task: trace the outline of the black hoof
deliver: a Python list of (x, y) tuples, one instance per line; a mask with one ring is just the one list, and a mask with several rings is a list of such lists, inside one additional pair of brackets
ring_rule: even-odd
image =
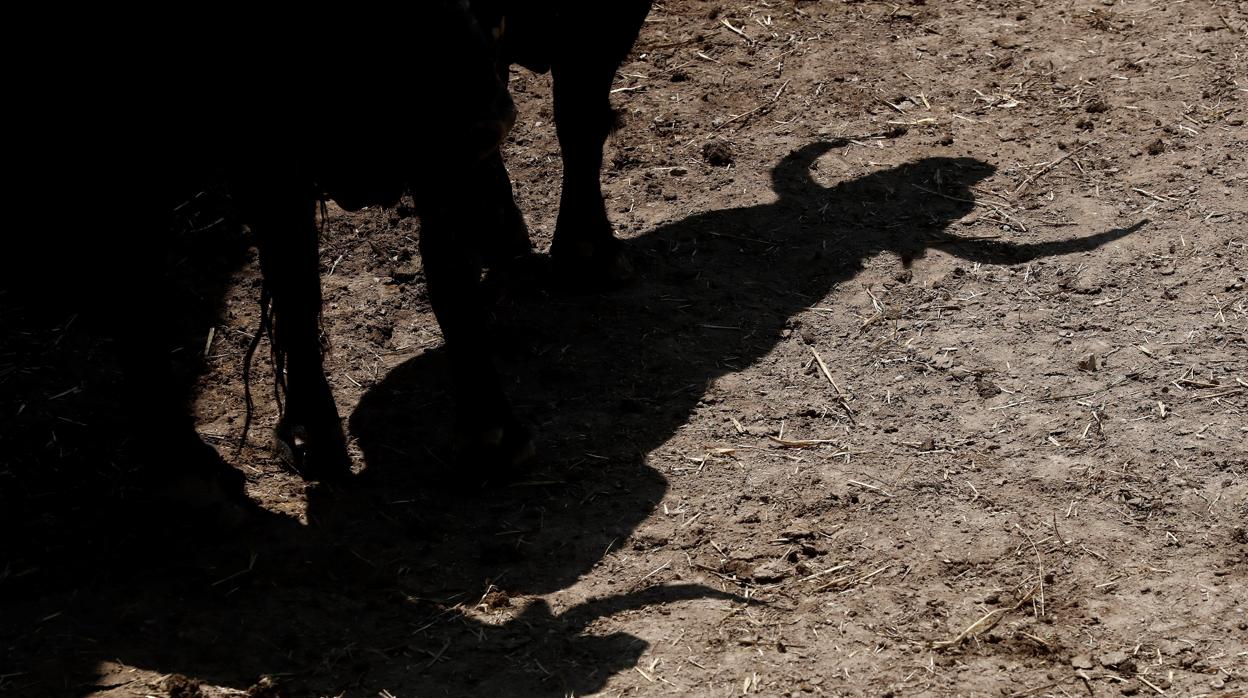
[(634, 278), (634, 270), (624, 244), (614, 237), (596, 243), (581, 241), (569, 243), (557, 243), (552, 246), (551, 254), (556, 281), (566, 290), (589, 292), (612, 289), (624, 285)]
[(517, 297), (536, 297), (548, 289), (551, 276), (550, 261), (548, 257), (536, 254), (529, 254), (513, 258), (507, 263), (490, 268), (483, 278), (483, 297), (493, 303), (506, 296)]
[(304, 480), (337, 483), (345, 482), (351, 475), (351, 463), (339, 425), (324, 425), (318, 429), (313, 429), (284, 418), (273, 430), (273, 449), (278, 458)]

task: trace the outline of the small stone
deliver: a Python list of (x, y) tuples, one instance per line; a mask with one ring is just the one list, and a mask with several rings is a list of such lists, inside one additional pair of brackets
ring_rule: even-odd
[(729, 560), (720, 565), (720, 572), (726, 574), (734, 576), (738, 578), (748, 578), (752, 570), (750, 564), (744, 560)]
[(1166, 146), (1165, 141), (1159, 138), (1153, 141), (1146, 146), (1145, 149), (1148, 154), (1154, 156), (1166, 151)]
[(774, 561), (770, 561), (756, 567), (750, 572), (750, 578), (757, 583), (773, 583), (781, 581), (791, 575), (791, 570), (780, 564)]
[(1080, 359), (1078, 363), (1078, 369), (1089, 372), (1095, 372), (1098, 368), (1098, 357), (1094, 354), (1088, 354)]
[(780, 532), (779, 537), (790, 540), (812, 539), (816, 537), (816, 533), (811, 527), (807, 526), (801, 521), (795, 521), (794, 523)]
[(1071, 663), (1074, 668), (1087, 670), (1093, 668), (1094, 664), (1091, 658), (1086, 655), (1077, 655), (1072, 658)]
[(1130, 655), (1123, 651), (1117, 651), (1104, 654), (1099, 659), (1101, 665), (1107, 668), (1117, 668), (1131, 659)]
[(649, 550), (663, 547), (668, 544), (670, 540), (670, 536), (669, 532), (656, 529), (638, 531), (634, 536), (632, 542), (633, 549), (638, 550)]
[(1121, 685), (1120, 690), (1122, 695), (1130, 696), (1137, 695), (1140, 691), (1140, 683), (1134, 680), (1129, 680)]
[(755, 524), (760, 523), (761, 519), (757, 512), (752, 512), (742, 516), (738, 519), (738, 523), (747, 524)]
[(978, 375), (975, 381), (975, 388), (978, 394), (981, 398), (986, 399), (999, 395), (1002, 391), (995, 383), (981, 375)]
[(416, 280), (422, 275), (422, 270), (419, 264), (404, 264), (406, 265), (397, 266), (392, 269), (390, 273), (390, 278), (397, 284), (406, 284)]

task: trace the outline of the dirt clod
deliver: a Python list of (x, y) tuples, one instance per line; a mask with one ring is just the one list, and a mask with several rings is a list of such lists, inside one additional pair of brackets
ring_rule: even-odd
[(245, 694), (246, 698), (282, 698), (282, 692), (277, 681), (268, 676), (263, 676), (254, 684), (247, 689)]
[(703, 157), (707, 163), (713, 166), (726, 166), (732, 164), (734, 160), (734, 154), (731, 144), (723, 140), (713, 140), (702, 147), (702, 153)]
[(164, 689), (170, 698), (204, 698), (204, 694), (202, 690), (202, 685), (200, 681), (180, 674), (172, 674), (164, 682)]

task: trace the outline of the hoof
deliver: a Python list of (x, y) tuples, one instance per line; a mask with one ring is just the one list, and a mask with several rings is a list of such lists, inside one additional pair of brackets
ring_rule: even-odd
[(575, 291), (597, 291), (620, 287), (634, 278), (634, 270), (623, 243), (615, 238), (610, 239), (597, 243), (580, 241), (553, 245), (551, 255), (556, 279), (563, 288)]
[(283, 419), (273, 430), (273, 449), (276, 456), (299, 476), (308, 481), (339, 482), (347, 480), (351, 475), (351, 463), (340, 428), (336, 425), (314, 430), (300, 424)]
[(483, 296), (490, 302), (496, 302), (505, 296), (536, 297), (542, 292), (548, 290), (551, 276), (550, 261), (548, 257), (532, 253), (512, 258), (508, 263), (490, 268), (483, 277)]

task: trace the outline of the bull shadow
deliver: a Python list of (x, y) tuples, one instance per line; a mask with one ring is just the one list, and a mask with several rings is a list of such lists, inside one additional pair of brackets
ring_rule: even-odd
[(1119, 229), (1064, 242), (1029, 245), (952, 239), (942, 231), (974, 207), (972, 186), (994, 170), (976, 159), (928, 158), (827, 188), (814, 183), (809, 169), (831, 144), (818, 142), (789, 154), (772, 171), (776, 203), (700, 214), (661, 226), (632, 242), (640, 279), (627, 289), (600, 296), (572, 297), (538, 293), (504, 299), (497, 311), (499, 363), (519, 415), (539, 434), (540, 461), (517, 479), (491, 484), (456, 476), (436, 447), (451, 434), (445, 353), (429, 350), (395, 368), (362, 398), (349, 423), (366, 462), (357, 487), (350, 491), (308, 490), (309, 527), (273, 514), (226, 542), (135, 559), (102, 558), (88, 580), (104, 580), (26, 605), (26, 630), (5, 646), (18, 647), (0, 685), (29, 695), (86, 693), (107, 686), (123, 692), (129, 678), (98, 663), (113, 660), (245, 689), (260, 675), (276, 676), (286, 695), (366, 694), (559, 696), (599, 691), (611, 676), (635, 666), (647, 644), (630, 634), (586, 634), (593, 622), (619, 612), (662, 603), (734, 603), (737, 597), (694, 584), (603, 579), (605, 592), (567, 609), (547, 600), (516, 601), (515, 597), (554, 594), (588, 574), (659, 507), (668, 486), (654, 466), (662, 446), (688, 421), (712, 380), (755, 363), (775, 347), (791, 318), (855, 276), (869, 258), (887, 250), (913, 263), (935, 244), (969, 260), (1007, 264), (1095, 248), (1132, 232)]
[[(446, 443), (451, 428), (445, 354), (432, 349), (398, 366), (362, 397), (349, 424), (365, 459), (365, 490), (388, 493), (389, 501), (372, 512), (409, 536), (403, 543), (372, 540), (375, 555), (408, 560), (419, 572), (406, 576), (409, 594), (425, 597), (496, 589), (510, 595), (550, 594), (566, 588), (591, 571), (658, 508), (668, 488), (655, 466), (662, 446), (688, 421), (714, 379), (754, 364), (775, 347), (791, 318), (855, 276), (872, 256), (891, 251), (909, 265), (937, 245), (964, 259), (991, 264), (1016, 264), (1043, 257), (1092, 250), (1133, 232), (1138, 226), (1059, 242), (1032, 244), (960, 239), (943, 231), (974, 208), (974, 185), (995, 170), (975, 159), (928, 158), (826, 188), (813, 181), (811, 167), (832, 145), (818, 142), (790, 153), (772, 171), (776, 203), (699, 214), (659, 227), (632, 242), (640, 279), (629, 288), (601, 296), (572, 297), (540, 293), (504, 299), (497, 312), (497, 350), (518, 414), (539, 433), (538, 464), (515, 480), (488, 485), (458, 474), (432, 444)], [(476, 645), (499, 681), (515, 695), (550, 695), (597, 690), (613, 672), (632, 666), (646, 646), (629, 636), (596, 639), (570, 632), (617, 608), (645, 603), (644, 594), (668, 594), (662, 586), (641, 593), (622, 582), (609, 597), (554, 615), (540, 602), (520, 617), (484, 632), (502, 644)], [(398, 685), (420, 692), (479, 690), (454, 671), (468, 665), (457, 659), (453, 664), (403, 676)], [(309, 512), (338, 530), (372, 526), (357, 506), (344, 508), (344, 499), (310, 499)], [(462, 640), (445, 634), (444, 647), (463, 647)], [(562, 649), (556, 656), (538, 653), (552, 642)], [(687, 598), (707, 595), (691, 585)], [(601, 673), (585, 676), (584, 667), (596, 667)]]
[(483, 491), (449, 472), (443, 456), (425, 445), (445, 442), (450, 429), (445, 355), (430, 350), (396, 367), (363, 396), (349, 423), (366, 461), (365, 478), (408, 495), (412, 525), (422, 531), (435, 576), (451, 588), (473, 587), (489, 580), (511, 593), (546, 594), (571, 585), (653, 512), (666, 492), (666, 481), (647, 461), (686, 423), (716, 378), (752, 365), (777, 346), (790, 319), (857, 274), (867, 259), (887, 250), (910, 264), (936, 245), (968, 260), (1009, 265), (1047, 256), (1090, 250), (1130, 233), (1128, 228), (1060, 242), (1027, 244), (979, 240), (961, 241), (943, 230), (975, 207), (972, 187), (995, 169), (974, 159), (927, 158), (827, 188), (812, 180), (811, 167), (833, 144), (818, 142), (790, 153), (772, 171), (776, 203), (699, 214), (659, 227), (632, 242), (641, 279), (626, 290), (598, 297), (547, 296), (510, 299), (498, 310), (500, 367), (520, 415), (540, 435), (538, 466), (515, 483)]

